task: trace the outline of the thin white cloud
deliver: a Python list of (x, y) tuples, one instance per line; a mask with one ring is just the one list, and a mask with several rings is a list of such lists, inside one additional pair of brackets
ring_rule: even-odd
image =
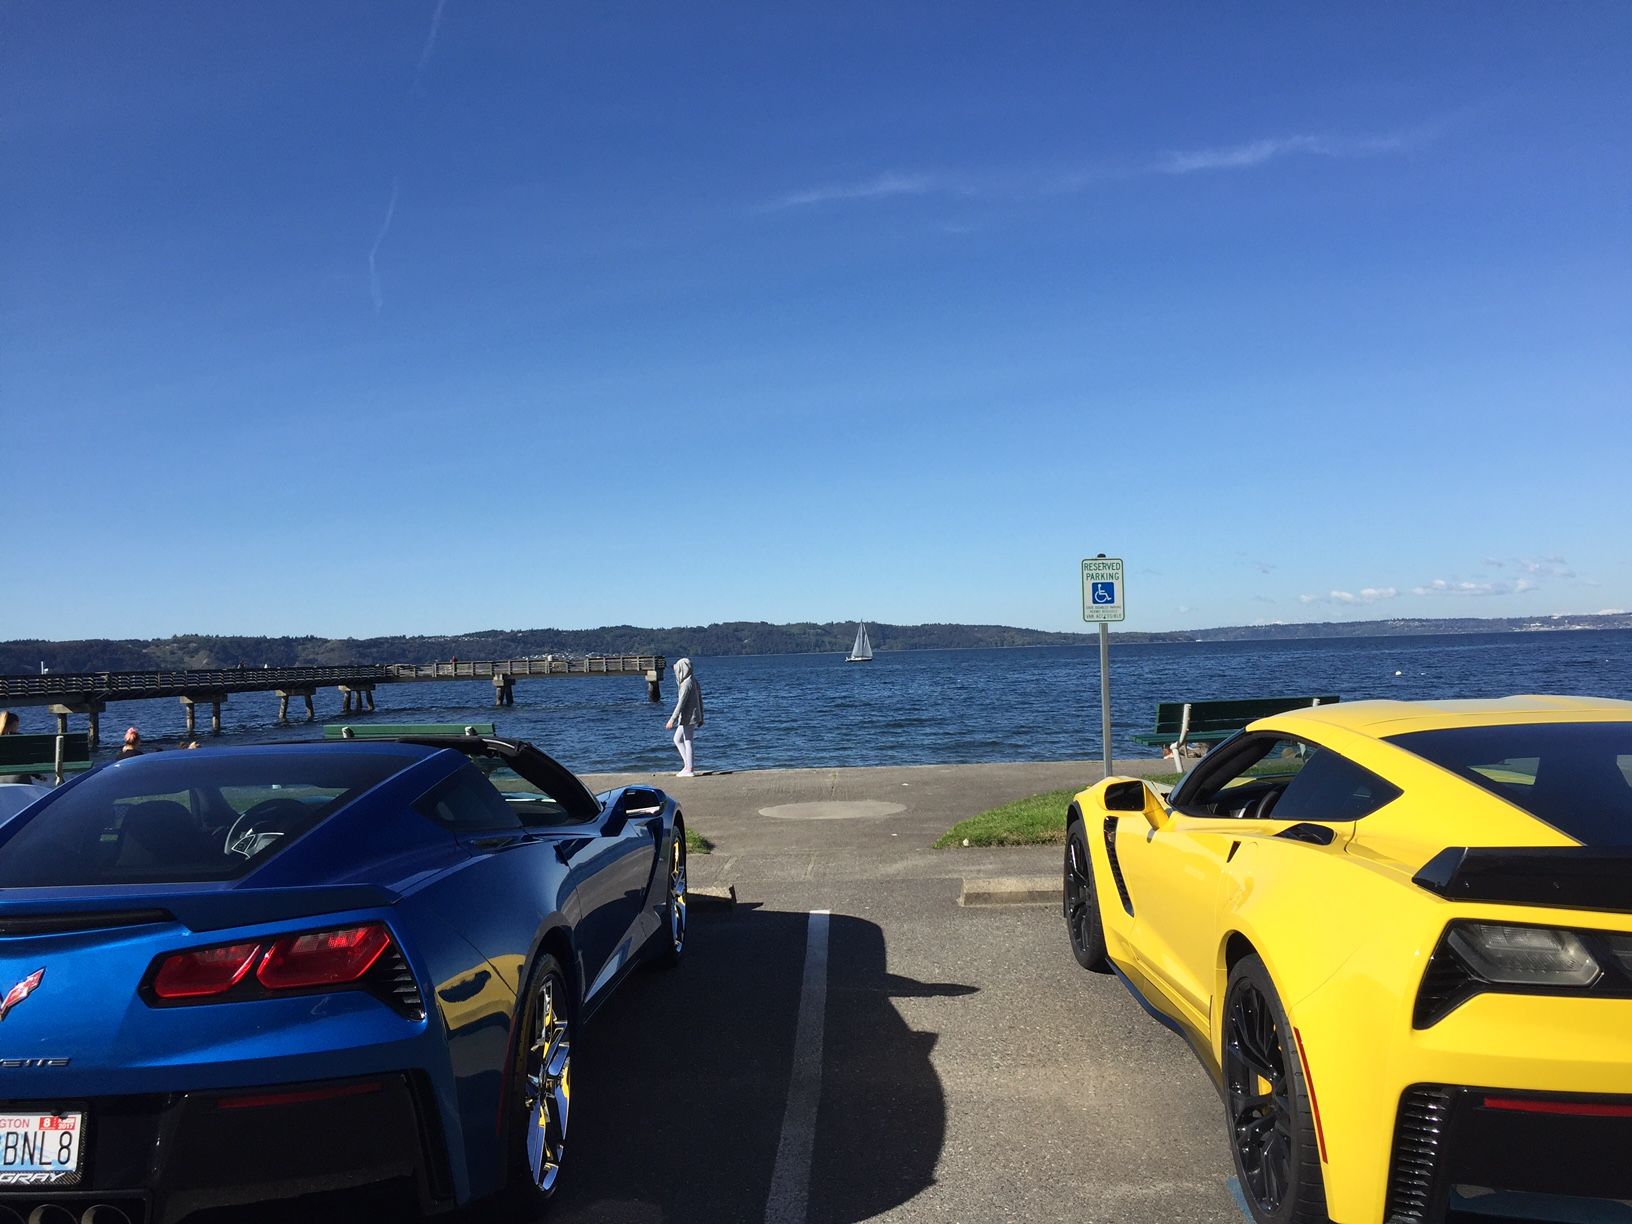
[(379, 314), (383, 306), (383, 294), (377, 266), (377, 256), (391, 226), (399, 194), (399, 180), (394, 178), (390, 197), (384, 219), (371, 247), (368, 256), (371, 295), (375, 313)]
[(1399, 593), (1395, 587), (1366, 587), (1357, 592), (1334, 589), (1324, 595), (1306, 594), (1299, 595), (1299, 602), (1305, 604), (1317, 604), (1326, 603), (1350, 606), (1368, 605), (1397, 597)]
[(1331, 150), (1322, 138), (1311, 135), (1297, 135), (1289, 137), (1264, 139), (1241, 144), (1165, 153), (1150, 166), (1155, 173), (1183, 175), (1200, 171), (1242, 169), (1252, 168), (1280, 158), (1299, 153), (1329, 155)]
[(772, 209), (803, 208), (832, 203), (885, 199), (894, 197), (952, 193), (955, 189), (950, 180), (938, 175), (890, 171), (866, 180), (829, 184), (786, 194), (770, 202), (766, 207)]
[(1419, 596), (1429, 596), (1444, 595), (1466, 597), (1483, 597), (1509, 594), (1513, 592), (1513, 586), (1504, 582), (1434, 579), (1430, 583), (1413, 588), (1412, 593)]
[(836, 181), (785, 193), (760, 205), (763, 212), (910, 197), (947, 196), (1023, 199), (1078, 194), (1101, 183), (1151, 176), (1181, 176), (1207, 172), (1246, 171), (1294, 156), (1351, 159), (1399, 154), (1439, 138), (1447, 125), (1442, 121), (1382, 135), (1359, 137), (1344, 137), (1312, 133), (1300, 133), (1208, 147), (1169, 150), (1142, 160), (1048, 169), (1033, 167), (972, 174), (941, 171), (892, 169), (868, 178)]
[(1541, 577), (1572, 578), (1577, 577), (1563, 557), (1554, 555), (1540, 558), (1519, 559), (1516, 563), (1524, 573)]

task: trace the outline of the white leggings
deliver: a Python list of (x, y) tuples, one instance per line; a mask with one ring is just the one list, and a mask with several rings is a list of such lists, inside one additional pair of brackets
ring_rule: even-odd
[(687, 772), (693, 771), (693, 743), (695, 728), (683, 725), (679, 725), (675, 730), (673, 741), (680, 755), (683, 765), (683, 770)]

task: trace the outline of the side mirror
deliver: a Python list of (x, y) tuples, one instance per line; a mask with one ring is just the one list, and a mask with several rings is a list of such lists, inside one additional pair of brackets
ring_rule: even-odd
[(1167, 823), (1168, 811), (1161, 798), (1141, 779), (1110, 783), (1104, 791), (1103, 804), (1107, 811), (1121, 813), (1142, 813), (1153, 830), (1158, 829)]
[(601, 836), (614, 837), (619, 835), (627, 824), (628, 814), (628, 806), (625, 794), (620, 793), (616, 801), (604, 810), (601, 832)]

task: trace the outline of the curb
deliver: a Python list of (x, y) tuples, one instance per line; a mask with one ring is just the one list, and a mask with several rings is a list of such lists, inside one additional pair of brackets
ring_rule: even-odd
[(1024, 877), (1002, 877), (983, 879), (963, 879), (959, 900), (960, 906), (979, 907), (1042, 904), (1058, 905), (1062, 903), (1063, 885), (1060, 879), (1053, 876), (1028, 876)]
[(734, 909), (737, 903), (737, 896), (734, 884), (702, 888), (688, 888), (687, 893), (688, 902), (704, 909)]

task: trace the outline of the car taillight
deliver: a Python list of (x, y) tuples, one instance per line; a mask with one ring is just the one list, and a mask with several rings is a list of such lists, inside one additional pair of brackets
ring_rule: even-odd
[(163, 960), (152, 981), (152, 992), (162, 999), (179, 999), (200, 998), (224, 993), (241, 982), (254, 964), (263, 946), (258, 943), (240, 943), (172, 955)]
[[(387, 927), (378, 921), (348, 927), (272, 937), (185, 951), (161, 957), (152, 967), (144, 992), (150, 1002), (183, 1003), (241, 1000), (291, 992), (355, 986), (378, 987), (393, 1005), (410, 1014), (415, 1008), (396, 996), (401, 984), (394, 979), (409, 973)], [(377, 981), (377, 964), (391, 981)]]
[(391, 945), (391, 937), (383, 925), (376, 923), (348, 928), (281, 938), (272, 945), (257, 969), (258, 981), (269, 990), (307, 989), (348, 984), (363, 978)]

